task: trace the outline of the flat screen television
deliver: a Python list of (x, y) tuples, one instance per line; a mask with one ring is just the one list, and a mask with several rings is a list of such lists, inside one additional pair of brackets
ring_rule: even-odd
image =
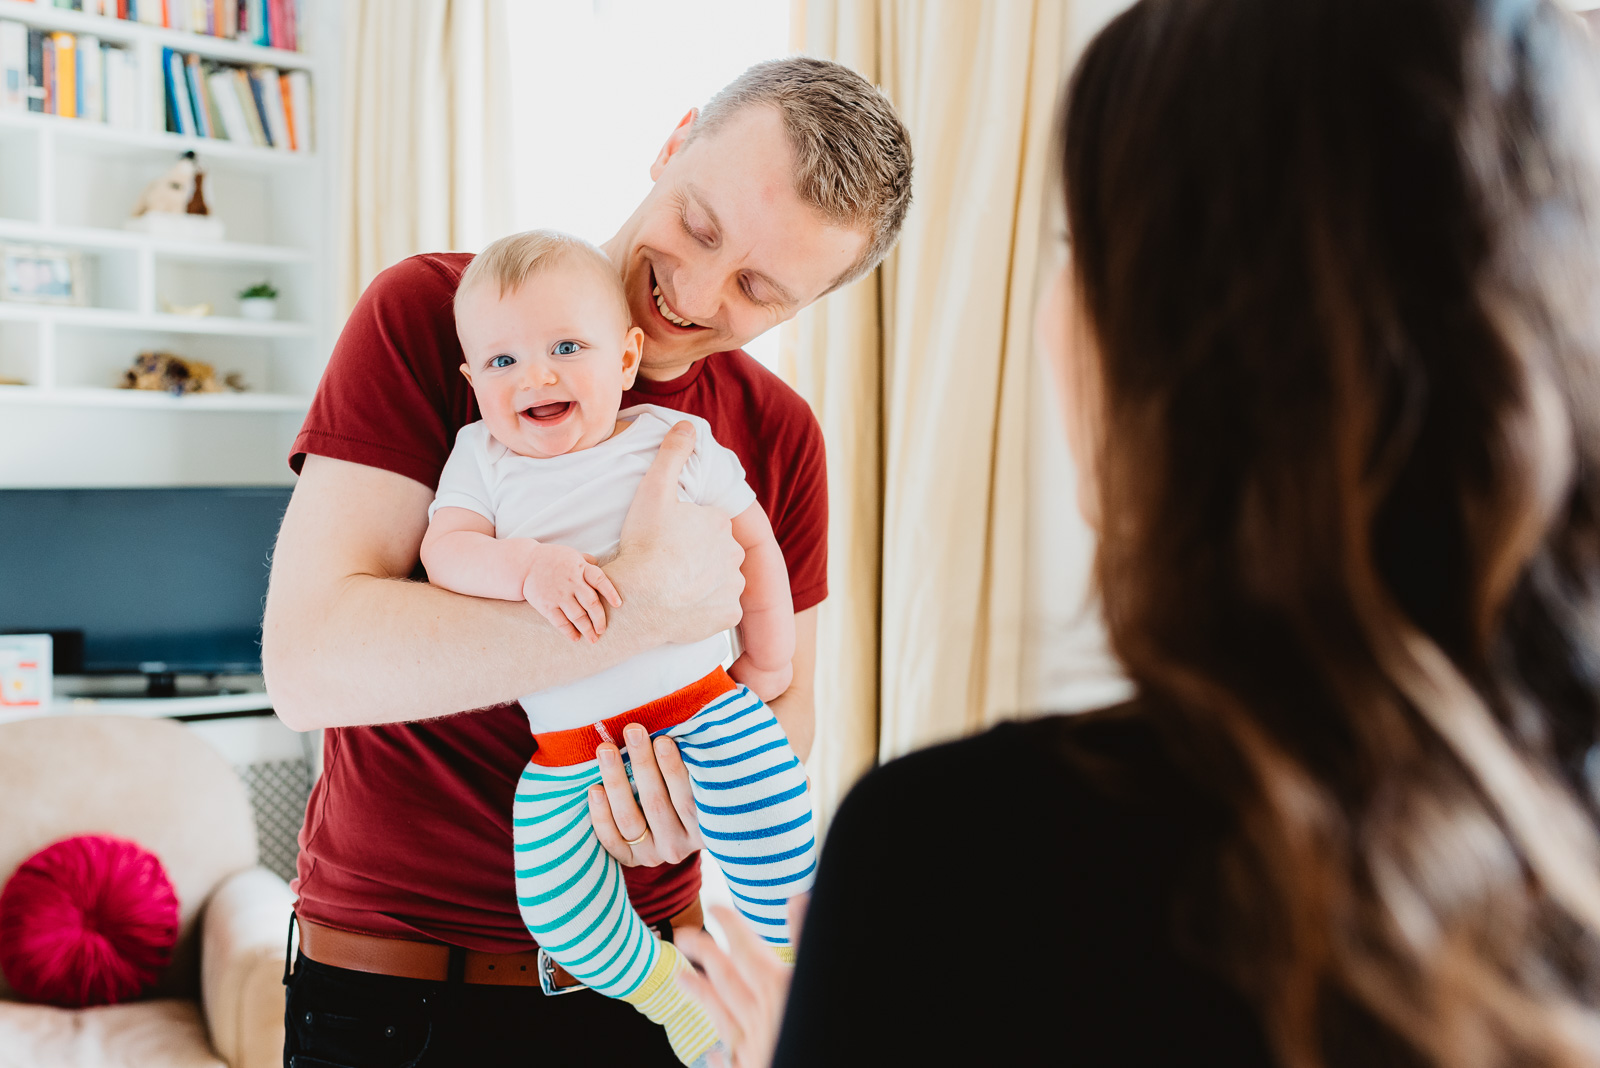
[(260, 671), (260, 631), (271, 550), (290, 495), (289, 487), (206, 487), (202, 488), (0, 489), (0, 633), (52, 633), (55, 637), (56, 674), (144, 674), (153, 695), (171, 694), (175, 675), (251, 674)]

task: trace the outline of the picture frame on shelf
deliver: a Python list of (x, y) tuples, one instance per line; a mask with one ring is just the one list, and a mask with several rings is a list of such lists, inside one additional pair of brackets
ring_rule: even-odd
[(82, 253), (74, 250), (35, 245), (0, 244), (0, 301), (79, 306), (89, 303)]

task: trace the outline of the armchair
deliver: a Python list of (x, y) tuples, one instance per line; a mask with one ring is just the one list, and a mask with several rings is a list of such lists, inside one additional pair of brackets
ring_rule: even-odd
[(22, 1003), (0, 979), (0, 1068), (272, 1068), (282, 1063), (284, 944), (292, 897), (282, 879), (258, 866), (254, 821), (243, 784), (217, 752), (177, 724), (167, 720), (67, 714), (0, 724), (0, 884), (29, 856), (52, 841), (78, 834), (105, 833), (132, 840), (159, 856), (180, 898), (180, 933), (172, 964), (146, 996), (130, 1003), (74, 1010)]

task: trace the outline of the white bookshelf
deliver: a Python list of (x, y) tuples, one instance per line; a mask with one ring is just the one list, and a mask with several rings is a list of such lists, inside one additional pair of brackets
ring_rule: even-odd
[[(339, 17), (337, 0), (305, 0), (301, 38), (307, 51), (291, 52), (13, 0), (0, 0), (0, 18), (43, 30), (88, 35), (129, 50), (138, 68), (139, 98), (134, 129), (31, 112), (0, 111), (0, 244), (72, 250), (83, 257), (88, 303), (70, 306), (0, 301), (0, 379), (24, 383), (0, 385), (0, 486), (231, 484), (285, 483), (291, 479), (284, 457), (318, 380), (339, 325), (332, 296), (333, 228), (331, 222)], [(298, 152), (166, 132), (162, 48), (230, 64), (307, 71), (312, 78), (315, 151)], [(208, 206), (227, 228), (224, 241), (177, 240), (123, 228), (142, 189), (190, 149), (198, 155)], [(250, 387), (249, 392), (176, 396), (115, 388), (136, 354), (152, 348), (211, 363), (220, 377), (236, 371)], [(264, 323), (240, 318), (236, 293), (264, 279), (279, 289), (278, 318)], [(212, 305), (209, 316), (172, 314), (201, 303)]]

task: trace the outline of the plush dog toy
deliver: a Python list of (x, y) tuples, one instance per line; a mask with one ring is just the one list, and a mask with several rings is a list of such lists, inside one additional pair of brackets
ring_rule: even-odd
[(212, 393), (221, 391), (214, 367), (202, 361), (187, 359), (167, 352), (145, 351), (138, 354), (132, 365), (124, 374), (121, 388), (142, 390), (163, 391), (178, 396), (191, 393)]
[(139, 216), (151, 212), (175, 214), (208, 214), (203, 198), (199, 192), (200, 173), (195, 153), (189, 150), (165, 173), (147, 185), (136, 204), (132, 215)]

